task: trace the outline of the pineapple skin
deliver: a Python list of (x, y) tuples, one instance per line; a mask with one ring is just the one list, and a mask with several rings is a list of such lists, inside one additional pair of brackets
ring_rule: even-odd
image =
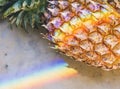
[(51, 37), (52, 42), (56, 43), (55, 44), (55, 48), (60, 50), (62, 52), (68, 56), (72, 57), (77, 61), (81, 61), (93, 66), (100, 67), (105, 70), (109, 70), (116, 69), (120, 68), (120, 20), (120, 14), (105, 0), (95, 0), (97, 1), (89, 0), (57, 0), (59, 1), (54, 0), (50, 0), (47, 8), (47, 12), (44, 14), (46, 19), (46, 28), (47, 28), (49, 32), (49, 36)]

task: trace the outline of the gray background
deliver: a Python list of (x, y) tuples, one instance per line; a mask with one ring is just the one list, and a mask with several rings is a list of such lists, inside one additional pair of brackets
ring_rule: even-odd
[[(68, 64), (70, 68), (73, 68), (78, 72), (77, 75), (70, 77), (70, 78), (58, 80), (54, 82), (52, 82), (48, 84), (44, 84), (44, 85), (40, 87), (36, 87), (35, 89), (116, 89), (120, 89), (120, 70), (109, 71), (109, 72), (101, 70), (102, 69), (92, 67), (87, 65), (83, 63), (77, 62), (70, 58), (60, 54), (54, 50), (50, 48), (48, 40), (42, 38), (41, 34), (40, 36), (40, 31), (34, 30), (33, 32), (32, 30), (28, 33), (27, 33), (23, 30), (19, 28), (13, 27), (11, 31), (11, 29), (9, 25), (6, 21), (2, 21), (1, 23), (0, 21), (0, 84), (4, 82), (4, 83), (8, 81), (10, 82), (13, 79), (26, 76), (25, 74), (25, 70), (26, 71), (30, 72), (26, 75), (29, 75), (33, 69), (34, 71), (39, 65), (39, 70), (43, 69), (44, 71), (45, 66), (53, 65), (55, 63), (53, 62), (54, 60), (56, 65), (57, 63), (57, 59), (59, 59), (59, 61), (64, 61)], [(28, 88), (30, 89), (34, 89), (34, 88)]]

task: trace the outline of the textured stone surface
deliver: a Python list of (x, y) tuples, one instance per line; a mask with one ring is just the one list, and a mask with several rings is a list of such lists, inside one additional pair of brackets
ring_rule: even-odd
[[(53, 49), (49, 48), (47, 40), (41, 38), (40, 32), (36, 31), (32, 31), (29, 33), (27, 33), (20, 29), (18, 30), (15, 26), (11, 31), (9, 25), (5, 22), (1, 22), (0, 25), (0, 83), (10, 80), (9, 81), (16, 77), (17, 78), (19, 78), (19, 76), (24, 77), (25, 75), (26, 70), (28, 73), (37, 68), (36, 66), (37, 66), (42, 69), (44, 69), (45, 66), (52, 64), (53, 61), (58, 58), (64, 59), (69, 65), (71, 67), (77, 70), (78, 71), (77, 75), (74, 76), (70, 78), (59, 80), (61, 81), (54, 82), (44, 85), (45, 86), (35, 88), (35, 89), (79, 89), (119, 89), (120, 85), (120, 70), (108, 71), (110, 72), (104, 71), (102, 70), (94, 67), (88, 66), (86, 64), (74, 61), (74, 60), (59, 54), (54, 51)], [(30, 89), (34, 89), (34, 88), (30, 88)]]

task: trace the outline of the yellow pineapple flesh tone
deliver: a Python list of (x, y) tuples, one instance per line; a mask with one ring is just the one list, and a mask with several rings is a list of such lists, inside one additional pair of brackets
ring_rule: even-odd
[(48, 7), (48, 11), (45, 15), (47, 19), (47, 23), (46, 26), (50, 33), (49, 35), (51, 36), (52, 40), (56, 45), (55, 48), (60, 50), (62, 52), (78, 61), (82, 61), (88, 64), (108, 70), (120, 68), (120, 15), (110, 4), (105, 1), (107, 0), (95, 0), (97, 1), (89, 0), (50, 0), (49, 3)]

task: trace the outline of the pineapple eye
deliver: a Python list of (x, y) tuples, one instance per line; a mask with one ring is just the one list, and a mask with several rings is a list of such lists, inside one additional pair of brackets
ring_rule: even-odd
[(89, 59), (90, 61), (90, 59), (93, 60), (97, 60), (95, 59), (99, 56), (94, 52), (87, 52), (86, 55)]
[(50, 8), (47, 9), (52, 13), (52, 16), (57, 16), (58, 15), (60, 10), (59, 9), (55, 7), (55, 8), (52, 9)]
[(60, 28), (64, 33), (68, 34), (72, 34), (73, 30), (74, 30), (70, 24), (68, 23), (64, 23)]
[(100, 11), (101, 7), (100, 4), (91, 4), (91, 2), (88, 6), (89, 9), (94, 12), (96, 11)]
[(72, 46), (79, 45), (79, 41), (73, 36), (68, 36), (66, 37), (65, 38), (65, 43)]
[(103, 23), (99, 25), (98, 28), (98, 29), (101, 33), (102, 34), (106, 35), (109, 34), (109, 33), (111, 29), (110, 30), (110, 25), (105, 23)]
[(96, 43), (101, 43), (102, 41), (102, 35), (100, 33), (96, 32), (93, 32), (89, 34), (89, 38), (92, 42), (98, 44)]
[(46, 27), (50, 33), (51, 32), (55, 29), (55, 28), (52, 23), (48, 23)]
[(118, 44), (119, 41), (118, 40), (116, 36), (112, 35), (109, 35), (104, 37), (104, 41), (106, 45), (110, 45), (111, 49), (112, 48), (117, 44)]
[(79, 39), (82, 40), (84, 40), (88, 38), (88, 35), (85, 30), (84, 32), (84, 29), (80, 28), (82, 29), (75, 30), (74, 32), (74, 36)]
[(93, 49), (93, 45), (90, 41), (86, 40), (83, 40), (85, 41), (80, 42), (80, 47), (86, 51), (92, 51)]
[(70, 20), (70, 25), (75, 29), (79, 28), (80, 27), (82, 22), (79, 17), (75, 16)]
[(71, 8), (73, 12), (77, 14), (79, 12), (83, 9), (83, 7), (80, 3), (76, 2), (75, 2), (71, 4)]
[(57, 17), (55, 18), (53, 19), (55, 20), (51, 20), (53, 21), (51, 23), (55, 26), (53, 27), (58, 28), (62, 25), (62, 21), (61, 18)]
[(108, 53), (110, 54), (106, 54), (102, 56), (102, 60), (106, 63), (112, 64), (115, 60), (116, 60), (114, 55), (111, 53), (112, 54)]
[(101, 44), (97, 44), (95, 47), (95, 50), (98, 54), (103, 55), (109, 53), (109, 50), (104, 44), (100, 43)]
[(69, 2), (64, 0), (62, 1), (63, 0), (59, 1), (58, 0), (59, 6), (60, 9), (65, 9), (69, 6)]
[(53, 40), (57, 42), (58, 41), (63, 41), (65, 37), (65, 32), (64, 34), (61, 30), (57, 29), (53, 32), (55, 33), (51, 36), (55, 39)]
[(61, 13), (61, 15), (62, 19), (67, 22), (68, 21), (73, 17), (73, 13), (72, 13), (68, 10), (64, 11)]
[(120, 43), (116, 45), (113, 49), (113, 51), (115, 54), (116, 55), (119, 57), (120, 57)]
[(79, 46), (72, 46), (70, 49), (71, 52), (73, 52), (73, 54), (79, 55), (84, 52), (83, 51)]

